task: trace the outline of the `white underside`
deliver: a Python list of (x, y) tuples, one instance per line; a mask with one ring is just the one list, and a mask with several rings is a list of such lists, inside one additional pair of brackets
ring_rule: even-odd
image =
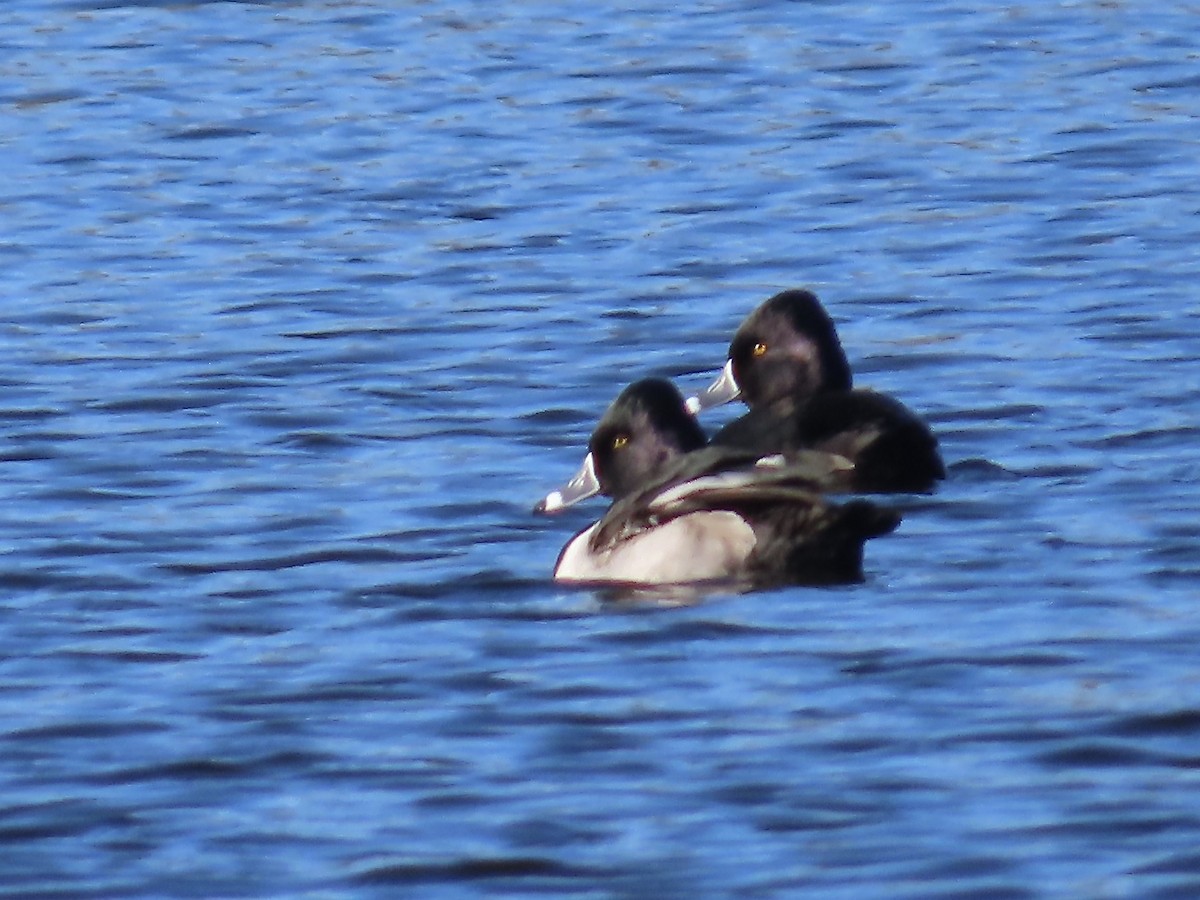
[(727, 511), (708, 511), (688, 514), (654, 527), (607, 550), (596, 553), (589, 551), (588, 542), (599, 523), (594, 524), (571, 540), (561, 555), (554, 574), (555, 580), (574, 582), (619, 582), (637, 584), (679, 584), (732, 577), (740, 573), (756, 542), (753, 531), (739, 515)]

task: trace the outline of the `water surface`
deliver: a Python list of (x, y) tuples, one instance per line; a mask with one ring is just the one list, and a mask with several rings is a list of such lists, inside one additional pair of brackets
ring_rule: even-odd
[[(705, 3), (667, 11), (656, 4), (194, 3), (16, 0), (0, 24), (2, 326), (0, 330), (0, 719), (0, 897), (468, 896), (1183, 897), (1200, 893), (1200, 611), (1198, 232), (1197, 12), (1187, 4)], [(863, 585), (708, 597), (695, 605), (619, 604), (548, 581), (558, 548), (603, 505), (537, 520), (528, 506), (572, 471), (597, 416), (628, 380), (655, 373), (693, 390), (708, 381), (741, 317), (774, 291), (795, 285), (817, 289), (837, 321), (857, 377), (924, 412), (941, 439), (951, 477), (933, 497), (909, 499), (900, 531), (869, 546)]]

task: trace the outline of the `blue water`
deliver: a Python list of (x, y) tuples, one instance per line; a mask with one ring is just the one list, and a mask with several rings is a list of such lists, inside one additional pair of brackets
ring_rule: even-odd
[[(0, 897), (589, 897), (1194, 897), (1200, 894), (1200, 211), (1200, 12), (1186, 3), (804, 2), (586, 3), (10, 1), (0, 19), (0, 386)], [(627, 381), (650, 373), (705, 385), (741, 317), (773, 292), (794, 285), (817, 289), (837, 321), (860, 383), (889, 391), (925, 414), (940, 437), (951, 475), (936, 495), (911, 502), (901, 530), (868, 546), (865, 584), (622, 606), (548, 580), (559, 547), (604, 505), (538, 520), (530, 504), (572, 472), (596, 417)]]

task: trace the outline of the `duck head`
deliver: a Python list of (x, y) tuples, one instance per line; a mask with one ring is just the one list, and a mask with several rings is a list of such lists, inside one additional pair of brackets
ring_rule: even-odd
[(739, 397), (751, 408), (772, 403), (783, 398), (803, 399), (823, 391), (848, 390), (853, 385), (850, 368), (832, 321), (815, 294), (806, 290), (788, 290), (775, 295), (754, 310), (741, 324), (730, 343), (727, 362), (720, 376), (704, 391), (687, 401), (688, 409), (695, 412), (723, 404)]
[(589, 439), (589, 451), (580, 470), (566, 486), (549, 494), (534, 507), (535, 513), (551, 513), (598, 493), (618, 499), (634, 491), (652, 479), (671, 460), (706, 445), (707, 439), (679, 392), (668, 380), (648, 377), (625, 388), (604, 413)]

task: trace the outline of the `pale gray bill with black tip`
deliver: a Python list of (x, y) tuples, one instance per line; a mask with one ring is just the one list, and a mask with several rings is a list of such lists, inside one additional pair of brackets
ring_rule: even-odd
[(600, 485), (596, 476), (593, 455), (589, 452), (585, 457), (581, 468), (571, 480), (563, 487), (550, 493), (535, 505), (533, 511), (538, 514), (554, 513), (599, 493)]
[(691, 414), (695, 415), (704, 410), (719, 406), (737, 399), (741, 393), (733, 372), (731, 359), (726, 364), (717, 378), (706, 388), (697, 395), (690, 397), (686, 400), (686, 407)]

